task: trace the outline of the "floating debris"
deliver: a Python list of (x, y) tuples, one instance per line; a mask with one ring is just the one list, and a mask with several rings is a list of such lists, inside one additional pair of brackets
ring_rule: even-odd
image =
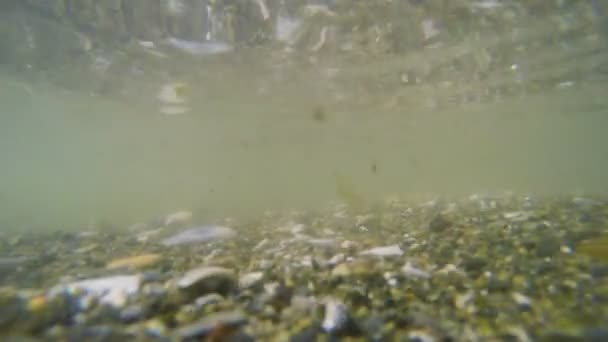
[(234, 230), (228, 227), (218, 226), (203, 226), (186, 230), (166, 239), (161, 242), (164, 246), (172, 246), (189, 244), (202, 243), (216, 241), (233, 237), (237, 234)]

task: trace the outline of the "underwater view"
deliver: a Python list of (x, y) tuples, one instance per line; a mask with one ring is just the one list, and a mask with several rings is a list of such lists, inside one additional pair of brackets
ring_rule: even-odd
[(608, 1), (592, 0), (2, 0), (0, 12), (0, 340), (5, 341), (512, 341), (608, 341)]

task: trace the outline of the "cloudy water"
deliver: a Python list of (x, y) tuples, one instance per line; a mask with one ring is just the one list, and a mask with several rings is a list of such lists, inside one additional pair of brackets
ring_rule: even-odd
[[(601, 193), (607, 191), (608, 160), (604, 146), (608, 145), (605, 89), (601, 86), (575, 86), (489, 104), (467, 105), (439, 110), (407, 109), (368, 111), (318, 109), (312, 99), (292, 98), (287, 93), (279, 105), (258, 100), (250, 94), (242, 94), (247, 104), (238, 103), (238, 94), (230, 94), (215, 103), (195, 103), (189, 114), (165, 116), (152, 106), (141, 106), (24, 82), (18, 79), (5, 77), (0, 82), (2, 110), (0, 132), (2, 223), (8, 227), (79, 227), (99, 221), (128, 224), (181, 209), (190, 209), (202, 217), (253, 214), (269, 209), (318, 208), (340, 199), (336, 192), (336, 176), (345, 179), (371, 202), (392, 195), (494, 193), (509, 190), (526, 193)], [(315, 110), (323, 110), (323, 120), (315, 120)]]

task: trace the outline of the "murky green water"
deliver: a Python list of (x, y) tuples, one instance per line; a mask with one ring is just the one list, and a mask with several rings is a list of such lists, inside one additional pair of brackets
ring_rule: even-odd
[(199, 218), (233, 215), (258, 214), (265, 209), (318, 208), (336, 199), (336, 174), (351, 181), (360, 193), (372, 200), (395, 194), (406, 196), (421, 194), (462, 194), (511, 190), (519, 192), (541, 193), (604, 192), (608, 190), (605, 176), (608, 169), (606, 154), (608, 117), (603, 85), (576, 86), (491, 104), (460, 106), (452, 110), (414, 110), (399, 108), (388, 111), (327, 111), (325, 122), (315, 121), (311, 114), (314, 104), (305, 97), (276, 93), (283, 101), (264, 102), (243, 91), (244, 102), (237, 102), (238, 93), (211, 103), (195, 102), (193, 112), (179, 116), (164, 116), (151, 106), (130, 104), (25, 82), (5, 76), (0, 83), (2, 110), (0, 126), (0, 154), (2, 162), (0, 223), (5, 227), (81, 227), (104, 220), (116, 224), (131, 224), (180, 209), (192, 209)]

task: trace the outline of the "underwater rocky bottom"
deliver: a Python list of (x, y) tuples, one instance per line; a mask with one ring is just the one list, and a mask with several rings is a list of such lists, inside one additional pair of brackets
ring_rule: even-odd
[(608, 341), (608, 200), (596, 197), (539, 197), (508, 195), (492, 197), (475, 195), (468, 198), (422, 202), (391, 200), (358, 214), (341, 205), (316, 212), (268, 212), (255, 220), (241, 222), (227, 219), (198, 226), (187, 213), (178, 213), (159, 221), (121, 229), (104, 229), (83, 231), (2, 233), (0, 245), (0, 338), (5, 341), (182, 341), (193, 340), (218, 341), (538, 341)]

